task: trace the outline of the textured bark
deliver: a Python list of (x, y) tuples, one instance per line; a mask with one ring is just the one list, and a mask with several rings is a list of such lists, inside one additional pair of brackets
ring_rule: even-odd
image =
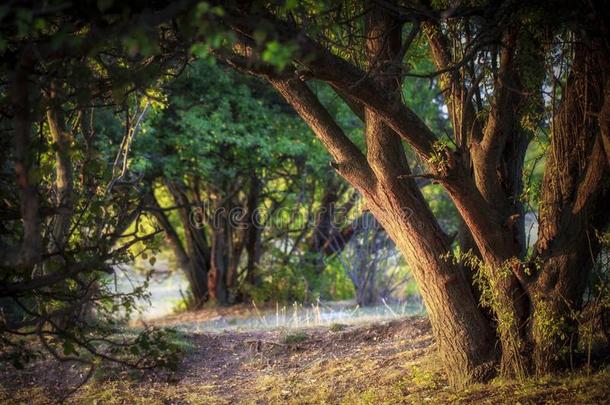
[(27, 55), (16, 67), (10, 90), (14, 113), (15, 172), (19, 195), (21, 217), (23, 222), (23, 237), (18, 262), (24, 269), (31, 272), (41, 262), (42, 246), (40, 227), (39, 201), (37, 188), (31, 178), (34, 165), (34, 158), (32, 154), (31, 142), (32, 132), (31, 105), (31, 95), (28, 88), (28, 73), (32, 67)]
[[(486, 9), (481, 15), (484, 41), (462, 47), (463, 37), (452, 38), (451, 28), (469, 26), (471, 16), (444, 20), (422, 15), (424, 31), (436, 62), (454, 130), (455, 149), (438, 143), (438, 138), (397, 95), (401, 63), (393, 57), (400, 46), (400, 23), (392, 17), (399, 8), (389, 2), (367, 4), (365, 11), (367, 71), (337, 55), (311, 37), (293, 21), (283, 21), (264, 11), (257, 16), (273, 25), (281, 38), (299, 46), (294, 59), (300, 71), (277, 74), (272, 67), (262, 64), (250, 47), (227, 62), (268, 79), (309, 125), (336, 161), (335, 170), (362, 193), (367, 205), (404, 254), (420, 286), (451, 382), (458, 384), (476, 379), (485, 373), (472, 372), (484, 364), (493, 364), (494, 335), (478, 307), (464, 274), (440, 258), (450, 249), (449, 241), (438, 226), (410, 176), (400, 140), (405, 140), (428, 166), (429, 177), (443, 185), (454, 202), (479, 251), (485, 276), (492, 283), (491, 294), (502, 354), (501, 367), (504, 374), (522, 376), (532, 372), (529, 351), (534, 350), (533, 362), (539, 373), (552, 369), (550, 357), (561, 350), (557, 340), (540, 331), (546, 321), (570, 317), (569, 309), (578, 309), (589, 270), (597, 252), (594, 232), (608, 228), (607, 194), (608, 150), (608, 89), (606, 75), (610, 52), (607, 43), (593, 39), (607, 37), (607, 14), (597, 2), (579, 4), (586, 12), (579, 13), (571, 6), (548, 19), (549, 26), (529, 25), (521, 11), (508, 1)], [(564, 35), (566, 26), (554, 27), (555, 16), (569, 14), (576, 39), (571, 46), (584, 46), (572, 55), (564, 55), (573, 70), (566, 89), (561, 89), (562, 107), (553, 121), (553, 138), (547, 161), (540, 214), (541, 224), (539, 239), (533, 257), (526, 257), (523, 207), (521, 202), (523, 166), (530, 125), (522, 121), (541, 97), (543, 82), (543, 62), (550, 52), (539, 42), (541, 32)], [(302, 79), (313, 78), (327, 82), (358, 116), (365, 116), (367, 157), (349, 140)], [(247, 45), (257, 20), (238, 12), (228, 23)], [(476, 71), (467, 64), (478, 64), (475, 51), (470, 61), (458, 49), (484, 45), (489, 64)], [(476, 102), (479, 82), (488, 87), (493, 80), (493, 96), (488, 107)], [(453, 41), (457, 50), (454, 56), (447, 45)], [(589, 31), (588, 35), (579, 35), (581, 29)]]
[[(496, 356), (493, 332), (480, 311), (467, 282), (459, 270), (443, 257), (450, 249), (449, 241), (439, 226), (424, 200), (415, 182), (411, 179), (405, 182), (397, 177), (408, 173), (408, 166), (396, 166), (388, 156), (392, 152), (398, 155), (395, 159), (404, 159), (398, 137), (370, 110), (367, 122), (368, 131), (371, 139), (376, 139), (377, 145), (373, 142), (369, 143), (368, 158), (380, 179), (372, 181), (368, 168), (363, 171), (367, 174), (366, 180), (361, 178), (352, 184), (361, 191), (369, 208), (403, 253), (412, 269), (422, 293), (439, 345), (439, 352), (449, 371), (449, 378), (453, 384), (460, 385), (488, 379), (493, 373)], [(327, 126), (317, 121), (311, 126), (310, 117), (320, 118), (311, 112), (320, 109), (320, 105), (310, 105), (310, 97), (299, 98), (303, 84), (291, 79), (287, 82), (271, 81), (309, 124), (323, 141), (336, 127), (331, 123)], [(349, 170), (346, 180), (350, 178), (353, 172)], [(338, 166), (337, 170), (341, 173), (344, 166)], [(355, 161), (360, 152), (356, 150)]]
[[(466, 280), (454, 264), (443, 258), (450, 250), (449, 240), (441, 229), (426, 203), (415, 181), (409, 177), (409, 168), (398, 136), (375, 109), (365, 108), (367, 151), (366, 163), (359, 151), (345, 136), (317, 100), (298, 79), (283, 80), (271, 78), (272, 83), (310, 126), (338, 161), (337, 171), (361, 191), (368, 207), (404, 254), (420, 287), (439, 346), (439, 352), (451, 382), (456, 385), (485, 380), (492, 375), (496, 357), (493, 332), (477, 305)], [(367, 27), (368, 36), (367, 47), (371, 77), (379, 77), (388, 104), (399, 104), (397, 74), (401, 73), (391, 64), (402, 25), (378, 8), (368, 16)], [(406, 174), (406, 179), (399, 179)]]
[[(466, 279), (456, 266), (444, 257), (450, 250), (449, 240), (442, 231), (413, 180), (398, 180), (398, 173), (407, 168), (397, 164), (404, 159), (398, 137), (377, 117), (367, 111), (367, 135), (369, 160), (373, 168), (382, 177), (374, 193), (364, 194), (368, 207), (395, 242), (403, 254), (413, 273), (420, 289), (439, 347), (439, 354), (446, 367), (451, 384), (458, 385), (479, 381), (484, 381), (493, 374), (495, 358), (494, 336), (492, 330), (480, 311)], [(392, 157), (389, 151), (396, 151)]]
[[(567, 338), (569, 328), (574, 323), (568, 314), (581, 308), (582, 298), (591, 269), (599, 251), (599, 246), (595, 231), (606, 228), (610, 219), (608, 181), (608, 162), (603, 147), (604, 117), (600, 112), (604, 103), (604, 91), (607, 81), (607, 72), (604, 68), (604, 57), (595, 44), (578, 43), (576, 47), (572, 71), (568, 81), (560, 109), (554, 119), (551, 146), (544, 177), (540, 216), (540, 237), (535, 248), (543, 266), (531, 288), (533, 307), (532, 339), (534, 344), (534, 359), (536, 371), (540, 373), (556, 370), (570, 349)], [(549, 330), (549, 322), (558, 326), (557, 331)]]

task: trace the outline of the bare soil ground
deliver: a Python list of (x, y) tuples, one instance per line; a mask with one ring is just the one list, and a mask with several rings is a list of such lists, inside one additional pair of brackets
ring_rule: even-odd
[[(191, 333), (184, 336), (189, 348), (178, 371), (174, 373), (157, 373), (135, 376), (127, 371), (108, 370), (99, 373), (75, 394), (66, 399), (67, 403), (104, 404), (230, 404), (234, 403), (255, 404), (279, 403), (302, 404), (343, 403), (347, 404), (440, 403), (610, 403), (610, 372), (602, 370), (589, 376), (575, 374), (521, 382), (499, 381), (455, 392), (447, 386), (434, 353), (434, 344), (428, 321), (422, 317), (410, 317), (388, 322), (350, 326), (337, 324), (307, 329), (243, 332)], [(71, 381), (77, 381), (78, 371), (71, 365), (42, 369), (40, 364), (23, 374), (0, 374), (3, 388), (0, 397), (6, 403), (49, 403), (57, 400)], [(175, 319), (166, 319), (163, 323), (174, 324)], [(212, 313), (199, 317), (218, 316)]]

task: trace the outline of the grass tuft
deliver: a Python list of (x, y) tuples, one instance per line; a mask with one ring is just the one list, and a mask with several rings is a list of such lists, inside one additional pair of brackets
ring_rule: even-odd
[(348, 327), (347, 326), (347, 325), (339, 323), (333, 323), (329, 326), (329, 330), (332, 332), (338, 332), (343, 330)]
[(304, 342), (308, 340), (309, 340), (309, 335), (302, 331), (298, 331), (294, 333), (287, 334), (284, 336), (283, 341), (286, 344), (295, 344)]

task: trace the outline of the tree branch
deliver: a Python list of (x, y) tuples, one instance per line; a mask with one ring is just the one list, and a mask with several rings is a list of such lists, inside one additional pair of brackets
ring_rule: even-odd
[(375, 185), (375, 177), (364, 156), (358, 148), (344, 133), (308, 86), (297, 77), (289, 79), (279, 79), (269, 78), (268, 80), (297, 112), (310, 127), (328, 150), (335, 161), (333, 165), (338, 172), (357, 188), (362, 189), (369, 189)]

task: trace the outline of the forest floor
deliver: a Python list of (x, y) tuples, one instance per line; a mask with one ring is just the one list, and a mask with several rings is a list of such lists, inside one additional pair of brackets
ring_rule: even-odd
[[(347, 324), (335, 323), (321, 326), (245, 331), (184, 332), (179, 336), (185, 348), (185, 357), (177, 371), (136, 375), (126, 370), (100, 369), (88, 383), (67, 399), (66, 403), (105, 404), (263, 404), (342, 403), (346, 404), (447, 403), (546, 403), (585, 404), (610, 403), (610, 369), (599, 370), (589, 375), (575, 373), (520, 382), (497, 380), (489, 384), (472, 386), (465, 390), (454, 390), (448, 387), (436, 358), (429, 323), (424, 316), (408, 316), (384, 321)], [(63, 365), (43, 368), (39, 365), (17, 376), (0, 372), (0, 403), (51, 403), (66, 391), (65, 384), (76, 377), (75, 365)], [(197, 314), (188, 314), (166, 318), (158, 323), (175, 326), (185, 322), (185, 316), (191, 322), (243, 316), (243, 309), (230, 309), (218, 314), (217, 310), (205, 310)]]

